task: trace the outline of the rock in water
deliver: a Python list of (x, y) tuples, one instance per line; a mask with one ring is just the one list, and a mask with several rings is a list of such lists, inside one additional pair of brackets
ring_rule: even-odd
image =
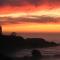
[(32, 53), (32, 57), (42, 57), (41, 52), (38, 50), (33, 50)]

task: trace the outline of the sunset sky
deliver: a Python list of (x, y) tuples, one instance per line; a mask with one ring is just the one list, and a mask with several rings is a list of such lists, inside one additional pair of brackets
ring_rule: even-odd
[(0, 0), (0, 26), (1, 24), (3, 28), (3, 32), (16, 32), (19, 33), (17, 32), (24, 33), (60, 33), (60, 0)]

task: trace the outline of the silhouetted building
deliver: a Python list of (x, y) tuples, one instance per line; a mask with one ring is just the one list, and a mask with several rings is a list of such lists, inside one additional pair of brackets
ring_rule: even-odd
[(0, 25), (0, 35), (2, 35), (2, 27)]

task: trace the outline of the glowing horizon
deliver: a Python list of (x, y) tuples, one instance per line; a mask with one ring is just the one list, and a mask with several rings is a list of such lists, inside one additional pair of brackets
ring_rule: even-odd
[[(3, 32), (21, 32), (32, 33), (30, 32), (34, 33), (35, 31), (35, 33), (42, 32), (47, 32), (51, 33), (49, 32), (56, 33), (60, 32), (60, 24), (43, 24), (31, 23), (26, 23), (24, 24), (17, 24), (5, 25), (3, 27)], [(13, 29), (13, 27), (14, 27), (14, 28)]]

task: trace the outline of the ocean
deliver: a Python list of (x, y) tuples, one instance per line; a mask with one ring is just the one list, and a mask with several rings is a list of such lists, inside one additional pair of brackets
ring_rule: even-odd
[(42, 48), (38, 48), (26, 49), (21, 49), (17, 51), (16, 52), (16, 57), (19, 58), (26, 56), (29, 57), (27, 56), (32, 56), (32, 52), (31, 54), (32, 50), (36, 49), (34, 50), (38, 50), (42, 53), (41, 54), (43, 57), (40, 59), (38, 60), (60, 60), (60, 46), (56, 46), (54, 47)]

